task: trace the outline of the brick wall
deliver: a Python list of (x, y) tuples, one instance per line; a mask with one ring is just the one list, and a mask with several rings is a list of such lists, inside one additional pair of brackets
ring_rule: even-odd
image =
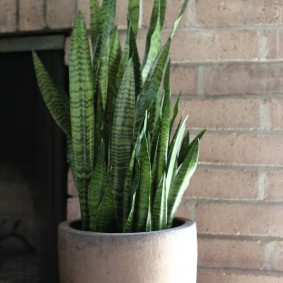
[[(180, 208), (179, 215), (196, 218), (199, 235), (199, 272), (198, 283), (283, 283), (283, 277), (283, 95), (283, 0), (192, 0), (174, 39), (171, 54), (173, 63), (172, 72), (172, 90), (175, 96), (182, 89), (183, 95), (181, 103), (188, 101), (189, 125), (195, 132), (204, 128), (209, 129), (201, 144), (200, 165)], [(88, 12), (88, 0), (51, 0), (47, 1), (17, 0), (0, 0), (0, 32), (10, 32), (70, 28), (77, 7), (81, 8), (87, 16)], [(153, 0), (144, 0), (143, 4), (139, 46), (141, 51), (145, 36), (144, 28), (148, 25)], [(170, 27), (183, 1), (168, 0), (168, 10), (165, 27)], [(126, 12), (127, 0), (118, 0), (118, 15), (117, 22), (122, 34), (126, 24)], [(70, 218), (78, 215), (78, 205), (76, 197), (69, 199), (68, 214)], [(75, 195), (71, 177), (69, 183), (69, 194)], [(168, 33), (168, 29), (164, 29), (164, 38)]]

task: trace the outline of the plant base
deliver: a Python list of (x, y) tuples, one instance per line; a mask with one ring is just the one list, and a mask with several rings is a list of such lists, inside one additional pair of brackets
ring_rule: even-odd
[(59, 245), (60, 279), (60, 283), (173, 283), (196, 283), (197, 259), (197, 245), (196, 224), (192, 221), (181, 219), (176, 219), (176, 227), (170, 229), (159, 231), (140, 233), (130, 233), (126, 234), (118, 233), (100, 233), (81, 231), (71, 227), (78, 227), (78, 221), (67, 221), (60, 224), (59, 229)]

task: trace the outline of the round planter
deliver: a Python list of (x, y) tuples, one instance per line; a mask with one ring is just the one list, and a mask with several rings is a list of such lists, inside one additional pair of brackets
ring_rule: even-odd
[(197, 244), (196, 225), (193, 221), (178, 218), (174, 221), (176, 227), (169, 229), (159, 231), (138, 233), (100, 233), (83, 231), (72, 228), (78, 226), (78, 221), (68, 221), (64, 222), (59, 225), (59, 251), (60, 283), (172, 283), (196, 283), (197, 259)]

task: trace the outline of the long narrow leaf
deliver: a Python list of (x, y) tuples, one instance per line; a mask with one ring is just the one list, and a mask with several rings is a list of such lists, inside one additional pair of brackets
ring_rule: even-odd
[(99, 38), (100, 28), (100, 5), (98, 0), (90, 0), (90, 25), (91, 37), (92, 45), (94, 48), (97, 44)]
[(123, 196), (125, 180), (131, 156), (131, 151), (133, 136), (135, 101), (135, 89), (134, 80), (133, 63), (131, 59), (126, 68), (119, 90), (113, 118), (112, 135), (110, 153), (111, 157), (111, 177), (115, 206), (118, 228), (122, 230), (123, 214)]
[(155, 26), (151, 35), (150, 40), (150, 41), (142, 71), (142, 77), (143, 81), (145, 81), (158, 53), (160, 50), (162, 45), (161, 42), (161, 34), (160, 15), (160, 10), (159, 3), (160, 5), (160, 0), (158, 0), (158, 12)]
[(106, 168), (104, 155), (105, 153), (103, 143), (99, 148), (99, 154), (98, 158), (92, 177), (89, 188), (88, 196), (90, 220), (90, 230), (97, 232), (116, 232), (114, 201), (113, 195), (111, 190), (109, 177)]
[(151, 39), (153, 34), (156, 29), (157, 24), (158, 25), (161, 32), (161, 30), (163, 25), (166, 9), (166, 0), (154, 0), (154, 2), (151, 16), (150, 23), (147, 35), (146, 42), (145, 52), (144, 59), (144, 63), (146, 62), (148, 55), (151, 43)]
[(164, 176), (163, 177), (158, 186), (154, 199), (152, 215), (153, 226), (153, 230), (157, 230), (166, 229), (167, 227), (167, 206), (166, 185), (166, 180)]
[(166, 65), (170, 47), (171, 40), (169, 39), (159, 53), (156, 59), (155, 65), (152, 72), (152, 75), (148, 77), (145, 83), (138, 101), (137, 104), (136, 116), (135, 137), (137, 137), (141, 128), (145, 113), (151, 107), (155, 100), (165, 71), (165, 65)]
[(133, 33), (135, 37), (136, 37), (138, 29), (139, 18), (140, 8), (140, 0), (129, 0), (128, 7), (128, 13), (130, 20), (132, 24)]
[(176, 138), (175, 136), (174, 142), (172, 146), (172, 151), (169, 156), (168, 166), (167, 170), (166, 183), (166, 188), (167, 198), (169, 194), (171, 187), (171, 182), (174, 175), (175, 169), (177, 164), (177, 159), (181, 145), (184, 134), (185, 133), (186, 123), (188, 117), (187, 115), (180, 125), (176, 133)]
[(69, 98), (61, 88), (59, 88), (50, 76), (36, 53), (37, 52), (32, 53), (33, 58), (33, 62), (35, 70), (37, 82), (42, 96), (45, 103), (51, 115), (57, 124), (64, 132), (67, 136), (71, 136), (70, 116), (69, 103)]
[(190, 135), (189, 130), (186, 134), (183, 140), (179, 155), (178, 159), (178, 163), (179, 165), (182, 164), (190, 148), (194, 143), (197, 140), (201, 140), (206, 131), (207, 130), (202, 130), (194, 139), (191, 144), (190, 141)]
[(148, 144), (146, 136), (143, 137), (139, 155), (141, 175), (139, 186), (138, 190), (137, 190), (135, 215), (134, 220), (134, 232), (141, 232), (147, 230), (148, 224), (152, 222), (148, 217), (150, 212), (149, 210), (151, 206), (150, 201), (151, 203), (151, 186), (152, 182), (151, 177), (151, 168), (149, 152)]
[(81, 198), (82, 225), (82, 229), (88, 229), (88, 224), (87, 191), (93, 168), (94, 145), (94, 141), (93, 137), (94, 133), (94, 110), (92, 70), (89, 46), (88, 37), (83, 17), (81, 12), (78, 12), (71, 38), (71, 43), (69, 63), (70, 91), (70, 102), (71, 124), (73, 159), (73, 164), (77, 177), (77, 185)]
[(169, 78), (170, 80), (169, 72), (170, 64), (167, 65), (167, 71), (166, 69), (167, 76), (165, 75), (164, 81), (166, 85), (165, 86), (165, 93), (163, 99), (162, 114), (160, 130), (157, 159), (157, 168), (156, 175), (155, 184), (159, 184), (160, 181), (162, 176), (166, 170), (167, 162), (167, 156), (169, 140), (170, 136), (169, 137), (170, 131), (170, 87)]
[(171, 227), (174, 217), (174, 216), (181, 201), (184, 193), (188, 186), (191, 178), (196, 168), (198, 160), (199, 152), (199, 141), (198, 139), (193, 142), (187, 155), (184, 161), (180, 167), (179, 167), (176, 175), (173, 179), (170, 188), (168, 198), (168, 227)]

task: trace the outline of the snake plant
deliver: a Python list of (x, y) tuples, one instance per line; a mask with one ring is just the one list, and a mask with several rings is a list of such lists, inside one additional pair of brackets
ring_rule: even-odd
[(150, 24), (147, 35), (144, 59), (140, 62), (136, 41), (139, 17), (139, 0), (129, 0), (126, 39), (122, 49), (118, 31), (114, 24), (116, 0), (104, 0), (101, 6), (97, 0), (90, 0), (91, 22), (89, 35), (86, 28), (82, 12), (78, 12), (72, 33), (69, 60), (69, 96), (53, 81), (35, 52), (33, 52), (33, 59), (38, 85), (46, 105), (57, 124), (67, 136), (68, 159), (79, 195), (81, 214), (81, 230), (108, 232), (138, 232), (165, 229), (171, 227), (178, 206), (196, 168), (199, 152), (199, 141), (204, 131), (191, 141), (186, 126), (187, 116), (177, 121), (179, 97), (171, 114), (170, 109), (171, 100), (170, 85), (170, 69), (169, 50), (174, 33), (188, 4), (188, 0), (185, 1), (166, 42), (162, 47), (161, 33), (166, 7), (166, 0), (154, 0)]

